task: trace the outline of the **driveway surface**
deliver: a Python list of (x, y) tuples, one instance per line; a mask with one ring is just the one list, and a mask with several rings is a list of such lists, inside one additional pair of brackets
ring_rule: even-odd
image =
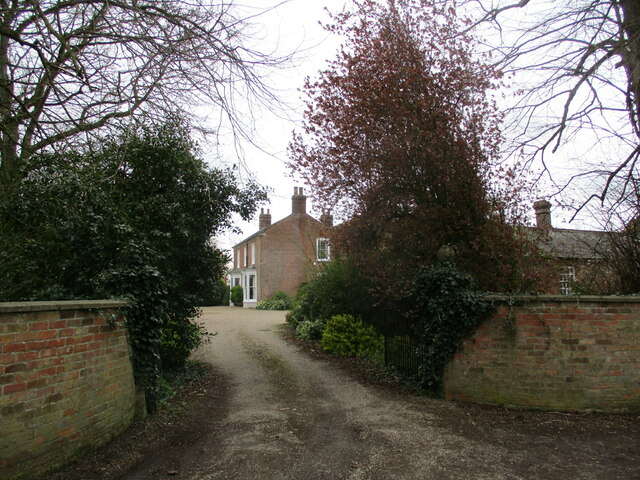
[[(640, 447), (639, 416), (574, 415), (513, 411), (447, 402), (379, 388), (363, 383), (328, 359), (315, 357), (282, 339), (284, 313), (221, 307), (205, 308), (201, 319), (216, 336), (195, 355), (214, 366), (215, 380), (190, 396), (180, 420), (172, 420), (148, 440), (140, 426), (88, 460), (87, 468), (81, 464), (50, 478), (80, 480), (115, 478), (125, 480), (172, 478), (195, 480), (224, 479), (294, 479), (298, 480), (337, 479), (530, 480), (610, 480), (640, 479)], [(121, 453), (140, 448), (138, 453)], [(128, 461), (113, 460), (120, 455)]]

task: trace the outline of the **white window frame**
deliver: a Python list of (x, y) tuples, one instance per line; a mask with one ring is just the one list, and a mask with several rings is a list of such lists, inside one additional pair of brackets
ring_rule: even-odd
[(248, 266), (248, 262), (249, 250), (248, 244), (245, 244), (244, 247), (243, 266), (246, 267)]
[(250, 274), (249, 277), (249, 300), (255, 300), (256, 298), (256, 275), (254, 274)]
[(251, 245), (251, 261), (252, 265), (255, 265), (256, 263), (255, 255), (256, 253), (256, 245), (254, 241)]
[(244, 301), (254, 301), (256, 298), (256, 273), (251, 273), (244, 276), (244, 291), (243, 289), (244, 297)]
[(572, 285), (576, 279), (575, 267), (571, 266), (562, 266), (560, 272), (560, 293), (563, 295), (570, 295), (573, 293), (572, 289)]
[[(330, 261), (330, 242), (328, 238), (321, 237), (316, 239), (316, 260), (321, 262), (325, 262)], [(321, 252), (327, 252), (322, 257), (321, 256)]]

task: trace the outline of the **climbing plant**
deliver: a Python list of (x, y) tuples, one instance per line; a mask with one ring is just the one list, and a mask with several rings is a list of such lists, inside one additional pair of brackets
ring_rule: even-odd
[(153, 409), (160, 366), (185, 363), (189, 350), (199, 344), (200, 331), (194, 321), (202, 304), (224, 275), (227, 255), (210, 242), (213, 235), (232, 226), (231, 216), (236, 213), (247, 220), (264, 197), (263, 189), (250, 185), (241, 189), (231, 171), (208, 167), (199, 157), (196, 146), (180, 119), (165, 124), (124, 132), (119, 136), (105, 139), (90, 150), (62, 152), (34, 157), (24, 178), (11, 195), (0, 202), (0, 301), (120, 298), (128, 301), (127, 320), (133, 351), (133, 361), (137, 382), (145, 387), (148, 393), (149, 407)]
[(413, 289), (410, 293), (411, 312), (418, 341), (418, 383), (420, 387), (437, 394), (441, 387), (443, 373), (448, 362), (452, 359), (462, 340), (492, 312), (493, 307), (485, 298), (483, 294), (475, 288), (473, 280), (469, 275), (462, 273), (449, 261), (420, 269), (415, 278)]

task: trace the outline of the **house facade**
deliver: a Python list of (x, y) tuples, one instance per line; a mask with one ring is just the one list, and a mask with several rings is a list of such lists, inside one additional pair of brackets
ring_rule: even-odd
[(307, 199), (302, 188), (295, 187), (291, 207), (291, 214), (275, 223), (271, 223), (271, 214), (269, 210), (265, 213), (263, 208), (259, 216), (259, 230), (233, 247), (233, 268), (229, 275), (231, 286), (239, 285), (243, 287), (243, 306), (251, 308), (256, 306), (258, 302), (270, 298), (276, 291), (283, 291), (293, 297), (305, 279), (309, 269), (319, 262), (329, 261), (331, 257), (329, 237), (332, 227), (333, 219), (329, 213), (324, 213), (318, 221), (307, 213)]
[(543, 293), (569, 295), (580, 293), (583, 288), (593, 288), (598, 289), (598, 284), (605, 280), (609, 273), (603, 265), (603, 253), (608, 248), (610, 232), (589, 230), (566, 229), (554, 228), (552, 224), (551, 213), (551, 203), (545, 200), (540, 200), (533, 203), (536, 217), (536, 227), (532, 229), (537, 243), (542, 253), (553, 260), (555, 279)]

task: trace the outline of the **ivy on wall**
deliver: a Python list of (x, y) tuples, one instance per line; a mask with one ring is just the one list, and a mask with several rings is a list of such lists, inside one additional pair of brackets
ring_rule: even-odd
[(410, 293), (412, 308), (411, 314), (418, 342), (418, 382), (420, 387), (434, 393), (440, 392), (442, 379), (446, 365), (454, 356), (462, 341), (484, 320), (493, 312), (493, 305), (484, 298), (484, 294), (476, 289), (471, 277), (457, 270), (453, 262), (444, 262), (420, 269), (415, 278), (414, 285)]

